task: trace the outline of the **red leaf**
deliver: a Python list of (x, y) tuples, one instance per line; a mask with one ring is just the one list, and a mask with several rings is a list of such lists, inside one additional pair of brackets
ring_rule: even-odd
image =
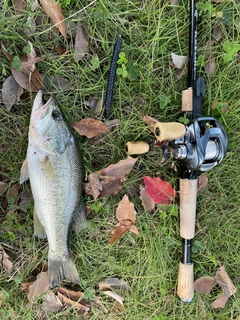
[(157, 178), (153, 178), (148, 176), (143, 177), (147, 193), (155, 202), (155, 203), (167, 205), (168, 204), (174, 200), (176, 193), (174, 189), (171, 186), (169, 182), (165, 181), (158, 177)]

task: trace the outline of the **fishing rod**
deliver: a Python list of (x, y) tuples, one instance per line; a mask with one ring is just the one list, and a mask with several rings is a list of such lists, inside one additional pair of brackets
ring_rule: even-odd
[(168, 159), (168, 151), (170, 148), (172, 158), (176, 159), (180, 166), (180, 177), (179, 181), (180, 197), (180, 206), (179, 210), (180, 220), (180, 235), (182, 239), (182, 257), (179, 266), (177, 292), (178, 295), (183, 302), (191, 302), (194, 296), (194, 279), (193, 264), (191, 260), (191, 242), (195, 235), (195, 225), (197, 198), (197, 186), (198, 182), (197, 175), (199, 171), (205, 172), (220, 164), (226, 154), (228, 145), (228, 139), (225, 131), (223, 127), (215, 118), (209, 117), (202, 117), (202, 99), (205, 95), (205, 83), (203, 78), (197, 77), (197, 23), (198, 13), (196, 7), (196, 0), (190, 0), (189, 52), (188, 73), (188, 88), (182, 92), (182, 110), (185, 114), (189, 122), (187, 126), (181, 123), (173, 122), (166, 123), (162, 122), (157, 122), (154, 126), (155, 141), (150, 144), (144, 141), (130, 142), (126, 143), (126, 150), (127, 154), (141, 154), (147, 152), (153, 145), (160, 144), (166, 160)]

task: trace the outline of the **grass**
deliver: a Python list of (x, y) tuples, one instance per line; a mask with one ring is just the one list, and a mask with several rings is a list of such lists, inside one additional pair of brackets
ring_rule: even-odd
[[(180, 1), (175, 8), (167, 1), (160, 0), (144, 1), (97, 1), (83, 10), (91, 1), (74, 1), (63, 9), (65, 18), (81, 10), (80, 14), (73, 16), (72, 21), (83, 20), (89, 25), (90, 49), (82, 61), (76, 62), (71, 52), (63, 56), (54, 50), (54, 38), (46, 31), (51, 25), (50, 21), (28, 36), (24, 31), (24, 25), (28, 16), (35, 18), (44, 14), (40, 7), (32, 12), (29, 7), (21, 19), (15, 15), (7, 0), (1, 3), (0, 40), (12, 55), (21, 55), (29, 39), (42, 60), (36, 64), (39, 72), (48, 75), (60, 75), (68, 78), (72, 89), (64, 93), (60, 90), (57, 96), (68, 118), (75, 121), (85, 117), (95, 117), (83, 104), (90, 97), (104, 98), (113, 45), (118, 36), (122, 35), (123, 43), (122, 48), (128, 60), (134, 62), (139, 75), (135, 81), (117, 76), (111, 117), (120, 119), (120, 125), (112, 129), (110, 134), (91, 140), (83, 140), (81, 146), (84, 155), (86, 175), (125, 158), (125, 141), (140, 140), (151, 141), (152, 135), (142, 121), (143, 115), (147, 114), (161, 121), (176, 121), (181, 115), (181, 91), (187, 87), (187, 76), (177, 80), (174, 75), (175, 70), (171, 63), (171, 52), (181, 55), (188, 55), (188, 1)], [(159, 173), (162, 178), (169, 181), (178, 189), (178, 173), (171, 169), (171, 161), (161, 164), (162, 152), (158, 149), (140, 157), (120, 193), (107, 199), (94, 201), (86, 196), (85, 201), (93, 210), (89, 217), (89, 229), (80, 235), (71, 237), (71, 248), (75, 256), (82, 255), (75, 261), (85, 288), (94, 289), (99, 278), (115, 276), (128, 281), (132, 292), (123, 292), (125, 310), (117, 314), (111, 311), (113, 303), (105, 300), (109, 315), (94, 309), (89, 319), (165, 320), (170, 319), (239, 319), (240, 311), (239, 292), (229, 299), (225, 308), (213, 310), (210, 305), (221, 291), (216, 289), (206, 296), (196, 294), (192, 304), (183, 304), (176, 295), (177, 276), (181, 249), (181, 240), (179, 234), (179, 218), (172, 214), (164, 214), (159, 207), (152, 215), (145, 212), (139, 199), (139, 185), (143, 183), (142, 175), (154, 176)], [(222, 164), (208, 173), (209, 181), (206, 191), (198, 197), (197, 218), (199, 225), (195, 237), (204, 249), (193, 254), (195, 278), (205, 275), (214, 276), (217, 268), (223, 264), (238, 290), (240, 286), (240, 262), (238, 250), (240, 245), (239, 228), (240, 221), (239, 208), (239, 192), (240, 114), (239, 103), (240, 71), (239, 56), (234, 58), (228, 63), (224, 63), (222, 46), (225, 41), (239, 42), (239, 22), (240, 4), (232, 0), (214, 5), (220, 13), (228, 11), (231, 20), (223, 24), (223, 37), (210, 48), (216, 59), (216, 72), (210, 77), (199, 67), (199, 74), (206, 79), (207, 93), (203, 105), (204, 115), (213, 115), (225, 126), (229, 139), (228, 153)], [(14, 262), (14, 273), (10, 276), (2, 271), (0, 277), (0, 286), (4, 293), (4, 302), (0, 310), (1, 319), (35, 319), (42, 318), (30, 309), (26, 296), (20, 289), (20, 283), (31, 280), (31, 272), (40, 261), (47, 258), (47, 242), (35, 239), (32, 233), (32, 206), (26, 213), (20, 210), (12, 224), (15, 240), (6, 237), (6, 230), (0, 229), (0, 241)], [(8, 183), (9, 188), (19, 180), (19, 172), (26, 153), (29, 118), (35, 94), (30, 93), (8, 112), (0, 107), (0, 146), (6, 150), (0, 154), (1, 177)], [(110, 232), (116, 223), (115, 212), (116, 206), (126, 192), (135, 206), (138, 213), (136, 224), (141, 237), (127, 234), (110, 248), (109, 243)], [(206, 13), (199, 18), (199, 54), (207, 55), (206, 43), (213, 28), (220, 21), (215, 17), (209, 18)], [(8, 61), (0, 52), (0, 85), (11, 74)], [(211, 104), (217, 102), (230, 102), (231, 110), (227, 113), (211, 109)], [(170, 103), (161, 110), (159, 99), (160, 94), (170, 97)], [(99, 57), (100, 65), (95, 71), (90, 65), (93, 55)], [(66, 318), (65, 312), (48, 314), (48, 319)], [(1, 222), (6, 221), (7, 210), (1, 207)], [(78, 319), (74, 312), (68, 315), (66, 319)], [(65, 42), (59, 35), (59, 41)]]

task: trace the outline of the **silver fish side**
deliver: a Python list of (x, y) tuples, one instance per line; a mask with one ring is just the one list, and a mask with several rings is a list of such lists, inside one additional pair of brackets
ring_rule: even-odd
[(27, 156), (21, 170), (20, 184), (29, 177), (34, 201), (34, 234), (40, 238), (47, 237), (49, 246), (48, 259), (48, 268), (50, 287), (59, 286), (64, 278), (76, 283), (80, 282), (78, 273), (72, 259), (68, 245), (69, 233), (72, 228), (77, 234), (86, 227), (86, 221), (82, 197), (82, 164), (78, 146), (71, 128), (65, 118), (63, 113), (56, 100), (52, 97), (44, 104), (43, 99), (43, 92), (39, 91), (35, 99), (32, 110), (29, 129), (29, 136)]

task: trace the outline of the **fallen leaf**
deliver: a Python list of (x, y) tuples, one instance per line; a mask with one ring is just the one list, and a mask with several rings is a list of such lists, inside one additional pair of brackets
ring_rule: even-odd
[(199, 293), (204, 294), (206, 294), (210, 292), (212, 288), (216, 285), (216, 280), (214, 278), (208, 277), (203, 277), (205, 276), (201, 277), (194, 282), (194, 290)]
[(23, 28), (24, 32), (29, 36), (36, 32), (36, 22), (34, 17), (28, 17), (26, 21), (25, 26)]
[(116, 126), (120, 124), (120, 120), (118, 119), (114, 119), (112, 120), (108, 120), (106, 121), (106, 125), (109, 129)]
[(62, 299), (62, 300), (67, 306), (72, 307), (80, 313), (78, 314), (87, 314), (90, 310), (90, 308), (82, 304), (72, 300), (59, 292), (57, 293), (59, 298)]
[(150, 213), (153, 209), (154, 211), (155, 205), (155, 204), (154, 200), (150, 197), (146, 191), (146, 189), (144, 187), (140, 186), (140, 199), (142, 202), (143, 206), (148, 213)]
[(154, 127), (157, 122), (159, 122), (158, 120), (149, 116), (145, 115), (143, 118), (143, 121), (150, 126), (150, 131), (153, 132), (154, 132)]
[(112, 231), (110, 239), (110, 245), (112, 245), (119, 239), (128, 231), (129, 231), (130, 227), (131, 226), (120, 226), (122, 225), (115, 227)]
[[(27, 188), (25, 187), (20, 193), (19, 199), (20, 197), (19, 205), (21, 208), (25, 210), (29, 208), (28, 207), (33, 201), (33, 197), (30, 191), (30, 185), (29, 188)], [(26, 187), (26, 184), (25, 185)]]
[(15, 203), (18, 200), (20, 188), (20, 184), (17, 183), (15, 184), (8, 190), (7, 195), (8, 199), (10, 197), (14, 199)]
[(49, 16), (53, 23), (58, 29), (63, 36), (64, 37), (66, 37), (66, 27), (63, 15), (61, 9), (61, 5), (58, 1), (58, 3), (54, 0), (40, 0), (40, 2), (44, 10), (48, 16)]
[(7, 111), (9, 112), (14, 104), (20, 101), (20, 97), (22, 95), (23, 91), (22, 87), (18, 85), (18, 84), (13, 77), (14, 76), (9, 76), (4, 82), (2, 86), (2, 96), (3, 102), (5, 106)]
[(221, 288), (223, 289), (224, 293), (224, 295), (228, 298), (232, 295), (236, 293), (237, 290), (225, 269), (224, 265), (217, 270), (215, 277), (216, 281)]
[(24, 73), (21, 71), (16, 70), (15, 68), (11, 68), (11, 71), (14, 78), (17, 83), (24, 89), (31, 92), (36, 92), (43, 88), (43, 84), (41, 76), (37, 70), (38, 69), (33, 70), (35, 71), (29, 74), (25, 73)]
[(78, 23), (76, 30), (75, 44), (74, 49), (74, 55), (76, 60), (78, 61), (82, 59), (88, 51), (89, 47), (89, 38), (88, 34), (84, 25)]
[(215, 58), (213, 55), (210, 59), (209, 57), (208, 59), (204, 64), (204, 69), (207, 75), (209, 76), (213, 75), (216, 71), (216, 63)]
[(0, 308), (4, 300), (2, 294), (2, 290), (0, 290)]
[(206, 187), (208, 183), (208, 178), (207, 173), (203, 173), (205, 174), (200, 174), (202, 175), (198, 176), (198, 180), (197, 195), (198, 195), (202, 194)]
[(102, 281), (98, 283), (99, 289), (101, 291), (105, 291), (109, 289), (109, 287), (112, 291), (114, 289), (121, 290), (129, 292), (130, 291), (130, 287), (127, 282), (121, 279), (117, 278), (107, 278), (109, 279), (102, 280)]
[(41, 76), (43, 80), (43, 84), (45, 88), (48, 88), (48, 92), (51, 93), (57, 93), (60, 91), (62, 91), (69, 90), (71, 87), (70, 83), (68, 79), (56, 74), (57, 75), (45, 75), (41, 74)]
[(228, 299), (223, 293), (222, 295), (221, 295), (211, 304), (212, 308), (216, 309), (217, 308), (224, 308)]
[(221, 38), (223, 34), (223, 30), (221, 26), (219, 25), (218, 25), (214, 27), (212, 33), (213, 31), (213, 36), (216, 41), (219, 41)]
[[(83, 298), (84, 293), (79, 291), (78, 292), (76, 291), (72, 291), (74, 290), (67, 289), (63, 287), (59, 287), (58, 290), (61, 294), (63, 294), (72, 300), (77, 301)], [(86, 300), (85, 298), (84, 300)]]
[(93, 195), (94, 199), (97, 199), (101, 193), (101, 192), (103, 188), (101, 183), (99, 179), (99, 175), (95, 174), (89, 174), (88, 176), (88, 180), (90, 184), (91, 190), (91, 195)]
[(13, 265), (9, 257), (5, 251), (1, 246), (0, 248), (0, 261), (2, 264), (5, 271), (10, 272), (11, 272), (11, 271), (13, 267)]
[(32, 282), (22, 283), (21, 284), (21, 290), (24, 291), (29, 292), (29, 288), (31, 284), (32, 286), (33, 282), (32, 280)]
[(44, 302), (41, 305), (41, 310), (45, 311), (46, 312), (57, 312), (63, 309), (64, 306), (62, 302), (58, 296), (59, 295), (57, 295), (50, 291), (50, 292), (46, 294)]
[(129, 173), (132, 169), (138, 158), (133, 158), (130, 156), (129, 156), (125, 159), (121, 160), (115, 164), (111, 164), (111, 165), (105, 168), (98, 171), (97, 174), (100, 176), (114, 177), (116, 179), (122, 178)]
[(163, 180), (159, 177), (153, 178), (148, 176), (144, 176), (143, 178), (144, 180), (146, 191), (151, 198), (155, 201), (155, 203), (167, 205), (174, 200), (176, 193), (174, 189), (171, 186), (169, 182)]
[(110, 246), (120, 238), (128, 231), (135, 233), (137, 235), (139, 235), (138, 231), (134, 223), (136, 219), (136, 214), (137, 214), (134, 208), (134, 206), (132, 202), (130, 202), (128, 196), (125, 194), (122, 200), (120, 201), (116, 210), (116, 215), (119, 222), (115, 228), (112, 231), (110, 239)]
[(184, 56), (178, 55), (174, 53), (171, 53), (172, 61), (174, 65), (177, 69), (183, 69), (188, 61), (188, 56)]
[(28, 300), (31, 302), (38, 299), (41, 295), (49, 289), (49, 282), (48, 273), (47, 271), (45, 272), (41, 272), (37, 277), (36, 281), (34, 281), (32, 285), (29, 286)]
[(82, 136), (83, 135), (89, 137), (87, 138), (92, 138), (104, 133), (108, 133), (110, 132), (106, 125), (101, 121), (90, 118), (86, 119), (83, 119), (78, 122), (76, 122), (72, 123), (72, 127)]
[(5, 182), (1, 182), (0, 180), (0, 194), (4, 192), (7, 188), (7, 184)]
[(171, 5), (177, 5), (179, 1), (180, 0), (171, 0)]
[(123, 300), (123, 298), (114, 292), (109, 290), (105, 291), (102, 291), (104, 294), (116, 300), (120, 305), (122, 309), (124, 309)]
[[(94, 114), (98, 117), (100, 117), (103, 111), (104, 101), (103, 99), (98, 99), (100, 98), (92, 97), (94, 98), (90, 98), (83, 103), (92, 111), (93, 115)], [(109, 127), (108, 124), (107, 126)]]
[(99, 198), (106, 197), (111, 195), (116, 194), (122, 189), (123, 183), (121, 178), (117, 178), (110, 179), (106, 178), (102, 177), (104, 178), (101, 180), (102, 189), (100, 193)]
[(119, 221), (124, 220), (128, 220), (132, 222), (134, 225), (136, 218), (136, 214), (137, 214), (134, 208), (134, 204), (131, 202), (129, 200), (128, 196), (125, 194), (122, 200), (120, 201), (116, 210), (116, 216)]
[(13, 0), (13, 4), (15, 8), (16, 11), (16, 15), (19, 16), (23, 16), (25, 13), (27, 6), (27, 5), (26, 1), (22, 0)]

